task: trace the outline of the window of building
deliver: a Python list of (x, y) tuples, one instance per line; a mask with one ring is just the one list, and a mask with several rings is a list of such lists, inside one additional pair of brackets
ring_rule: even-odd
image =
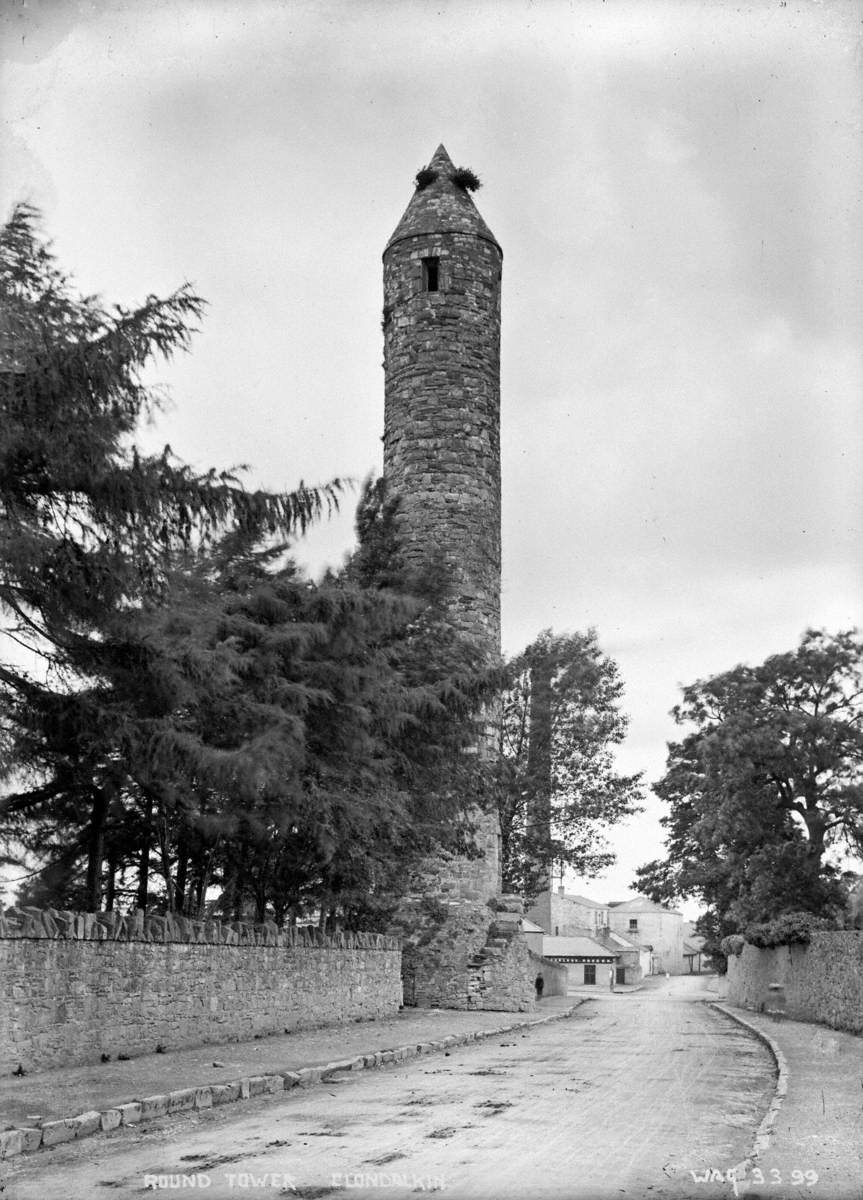
[(424, 291), (435, 292), (439, 290), (439, 257), (427, 257), (422, 260), (422, 286)]
[(596, 969), (595, 964), (584, 964), (584, 984), (596, 984)]
[(638, 927), (638, 923), (637, 919), (629, 919), (629, 932), (637, 931)]

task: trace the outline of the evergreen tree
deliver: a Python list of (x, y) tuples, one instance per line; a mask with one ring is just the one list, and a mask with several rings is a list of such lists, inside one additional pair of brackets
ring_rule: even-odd
[[(230, 527), (249, 537), (304, 528), (338, 492), (338, 482), (321, 491), (302, 487), (287, 495), (246, 491), (233, 473), (195, 473), (166, 448), (160, 455), (142, 455), (133, 443), (138, 424), (158, 407), (157, 398), (143, 384), (143, 372), (151, 359), (185, 349), (204, 304), (186, 285), (165, 299), (150, 297), (138, 308), (107, 310), (96, 298), (78, 296), (38, 234), (36, 212), (20, 204), (0, 234), (0, 613), (4, 616), (0, 657), (0, 762), (17, 791), (4, 804), (8, 830), (28, 845), (57, 843), (53, 871), (72, 872), (76, 853), (87, 853), (85, 903), (91, 909), (101, 902), (106, 833), (119, 806), (125, 772), (121, 751), (140, 698), (124, 692), (117, 682), (125, 675), (135, 691), (134, 660), (143, 650), (121, 631), (125, 615), (163, 592), (170, 558), (178, 548), (204, 545)], [(42, 661), (42, 669), (22, 668), (22, 650)]]

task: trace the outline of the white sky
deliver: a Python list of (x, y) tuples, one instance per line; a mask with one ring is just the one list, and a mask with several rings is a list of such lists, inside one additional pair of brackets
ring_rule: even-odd
[[(443, 140), (456, 164), (472, 167), (484, 181), (477, 204), (505, 251), (502, 376), (504, 650), (514, 654), (547, 625), (560, 632), (594, 626), (625, 677), (631, 730), (620, 767), (661, 775), (680, 684), (793, 647), (808, 624), (834, 630), (860, 623), (863, 432), (863, 369), (861, 0), (737, 3), (698, 0), (435, 0), (131, 0), (7, 1), (0, 9), (0, 213), (24, 197), (40, 207), (60, 261), (84, 290), (127, 305), (190, 280), (211, 305), (191, 355), (158, 371), (175, 405), (151, 435), (197, 466), (250, 464), (249, 483), (278, 488), (380, 470), (383, 414), (381, 251), (411, 197), (413, 176)], [(636, 865), (662, 852), (657, 801), (614, 838), (621, 861), (605, 879), (578, 885), (599, 900), (625, 896)], [(350, 497), (344, 514), (299, 550), (313, 568), (341, 558), (352, 542)]]

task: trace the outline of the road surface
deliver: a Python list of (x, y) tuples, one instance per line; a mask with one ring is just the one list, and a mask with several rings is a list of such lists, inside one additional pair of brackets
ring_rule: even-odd
[(723, 1173), (744, 1159), (774, 1091), (773, 1062), (764, 1046), (728, 1019), (699, 1001), (708, 998), (698, 977), (682, 977), (625, 995), (600, 992), (565, 1020), (376, 1071), (347, 1073), (313, 1089), (200, 1113), (64, 1145), (7, 1163), (5, 1200), (49, 1200), (203, 1194), (215, 1200), (283, 1196), (317, 1200), (344, 1192), (397, 1200), (436, 1190), (459, 1200), (680, 1197), (730, 1195), (730, 1187), (699, 1183), (692, 1175), (711, 1168)]

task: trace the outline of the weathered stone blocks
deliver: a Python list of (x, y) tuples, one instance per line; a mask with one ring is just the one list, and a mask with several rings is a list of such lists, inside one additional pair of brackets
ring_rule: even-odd
[(730, 956), (728, 963), (728, 998), (731, 1003), (758, 1010), (779, 1006), (776, 997), (782, 996), (781, 1006), (786, 1016), (799, 1020), (814, 1021), (855, 1033), (863, 1032), (863, 930), (813, 932), (810, 944), (761, 949), (746, 943), (740, 957)]
[(27, 1071), (99, 1061), (100, 1055), (152, 1053), (158, 1044), (171, 1048), (227, 1041), (240, 1037), (394, 1015), (401, 1003), (400, 956), (395, 940), (368, 934), (369, 948), (359, 946), (357, 935), (346, 939), (346, 946), (326, 945), (231, 945), (196, 942), (145, 943), (113, 940), (73, 940), (63, 937), (22, 937), (19, 932), (10, 938), (0, 937), (0, 1027), (4, 1032), (0, 1070), (11, 1072), (21, 1063)]
[(24, 1149), (24, 1144), (23, 1131), (14, 1129), (0, 1132), (0, 1159), (5, 1159), (22, 1153)]
[(42, 1136), (41, 1145), (46, 1148), (68, 1141), (74, 1140), (76, 1133), (76, 1129), (72, 1120), (55, 1120), (42, 1124)]

